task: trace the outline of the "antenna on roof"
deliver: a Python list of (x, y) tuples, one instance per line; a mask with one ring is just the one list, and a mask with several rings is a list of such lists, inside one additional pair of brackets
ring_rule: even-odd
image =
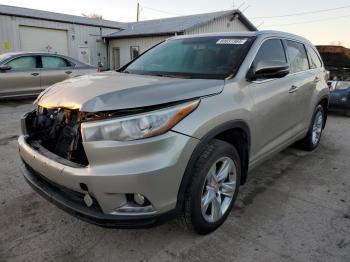
[(249, 5), (247, 6), (241, 11), (242, 13), (246, 11), (246, 10), (252, 6)]
[(258, 28), (264, 24), (264, 22), (262, 22), (257, 26), (255, 27)]
[(238, 10), (246, 4), (246, 2), (244, 1), (237, 7), (237, 11)]

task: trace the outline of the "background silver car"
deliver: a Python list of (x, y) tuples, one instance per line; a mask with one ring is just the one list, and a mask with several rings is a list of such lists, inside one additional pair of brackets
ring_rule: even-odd
[(60, 55), (47, 53), (21, 52), (15, 53), (8, 53), (0, 55), (0, 99), (36, 97), (42, 90), (51, 85), (69, 78), (96, 72), (96, 68), (90, 65), (78, 61), (72, 58)]

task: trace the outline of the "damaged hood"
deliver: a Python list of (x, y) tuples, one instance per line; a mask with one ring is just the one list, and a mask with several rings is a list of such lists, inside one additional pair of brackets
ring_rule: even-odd
[(78, 109), (85, 112), (93, 112), (136, 108), (156, 105), (220, 93), (222, 91), (225, 81), (219, 80), (184, 79), (141, 75), (127, 74), (110, 71), (108, 72), (100, 73), (73, 78), (51, 86), (40, 94), (36, 101), (38, 105), (48, 108), (61, 108)]

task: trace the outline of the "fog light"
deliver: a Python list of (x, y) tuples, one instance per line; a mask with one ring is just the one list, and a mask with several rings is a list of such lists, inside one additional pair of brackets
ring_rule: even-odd
[(347, 97), (342, 97), (341, 100), (341, 102), (346, 102), (347, 101)]
[(137, 203), (139, 205), (143, 206), (145, 204), (146, 200), (144, 196), (138, 193), (136, 194), (134, 194), (134, 199), (135, 203)]

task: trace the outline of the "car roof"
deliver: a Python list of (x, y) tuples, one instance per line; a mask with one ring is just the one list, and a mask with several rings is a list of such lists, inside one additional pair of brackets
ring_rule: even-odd
[(268, 30), (264, 30), (260, 31), (238, 32), (224, 32), (212, 33), (208, 33), (193, 35), (187, 35), (175, 36), (168, 39), (172, 39), (190, 38), (203, 37), (211, 37), (209, 36), (216, 37), (257, 37), (261, 36), (266, 37), (275, 37), (288, 38), (300, 41), (306, 43), (313, 45), (312, 44), (309, 40), (301, 36), (300, 36), (290, 33), (280, 31)]
[(17, 52), (10, 52), (2, 54), (3, 55), (5, 55), (9, 57), (13, 56), (22, 55), (55, 55), (60, 56), (67, 57), (67, 56), (59, 54), (57, 54), (46, 52), (39, 52), (29, 51), (31, 52), (25, 51), (19, 51)]
[(5, 53), (0, 55), (0, 63), (3, 62), (4, 62), (11, 58), (16, 56), (27, 55), (43, 55), (58, 56), (68, 60), (76, 64), (77, 65), (85, 66), (89, 66), (93, 67), (93, 66), (77, 60), (71, 57), (65, 55), (57, 54), (46, 52), (31, 52), (19, 51), (17, 52), (11, 52)]

